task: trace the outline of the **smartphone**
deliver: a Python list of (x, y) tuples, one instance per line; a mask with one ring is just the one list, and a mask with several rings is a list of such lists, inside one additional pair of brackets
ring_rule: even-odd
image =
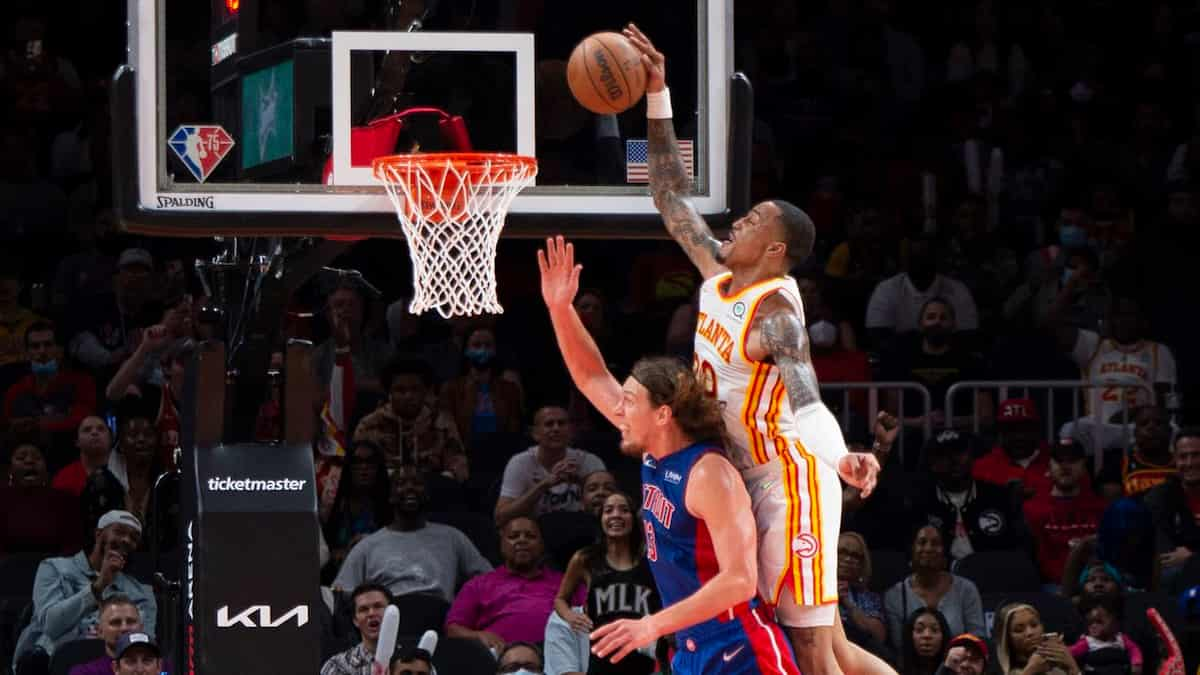
[(1045, 633), (1042, 637), (1042, 642), (1044, 643), (1054, 641), (1062, 641), (1062, 633)]

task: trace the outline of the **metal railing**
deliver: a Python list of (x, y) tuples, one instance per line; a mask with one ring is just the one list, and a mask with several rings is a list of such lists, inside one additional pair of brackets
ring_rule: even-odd
[[(827, 392), (841, 392), (841, 404), (838, 408), (841, 427), (848, 434), (851, 424), (852, 392), (865, 391), (867, 395), (866, 419), (862, 421), (868, 425), (868, 430), (873, 429), (876, 416), (881, 408), (879, 396), (881, 391), (890, 392), (895, 391), (900, 393), (896, 410), (888, 410), (901, 420), (905, 418), (904, 392), (911, 391), (919, 395), (923, 403), (923, 408), (920, 414), (924, 420), (923, 431), (925, 440), (933, 433), (929, 414), (932, 410), (932, 398), (927, 388), (920, 383), (899, 381), (883, 381), (879, 382), (821, 382), (820, 387), (823, 401), (832, 408)], [(900, 433), (897, 438), (901, 462), (905, 460), (905, 439), (908, 434)]]

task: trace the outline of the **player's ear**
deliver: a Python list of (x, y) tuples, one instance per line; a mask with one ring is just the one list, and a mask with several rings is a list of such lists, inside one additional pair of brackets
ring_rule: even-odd
[(655, 416), (656, 425), (664, 426), (669, 424), (673, 415), (670, 406), (662, 405), (656, 409)]
[(766, 246), (765, 253), (770, 256), (784, 256), (787, 252), (787, 248), (785, 243), (781, 241), (775, 241)]

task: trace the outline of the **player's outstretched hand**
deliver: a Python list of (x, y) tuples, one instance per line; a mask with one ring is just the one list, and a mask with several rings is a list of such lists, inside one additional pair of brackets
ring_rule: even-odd
[(629, 23), (621, 33), (642, 53), (642, 61), (647, 73), (646, 91), (650, 93), (662, 91), (665, 87), (665, 56), (657, 50), (646, 35), (633, 23)]
[(543, 298), (548, 308), (553, 309), (568, 306), (572, 303), (579, 288), (579, 277), (583, 266), (574, 263), (573, 245), (560, 236), (546, 239), (546, 248), (537, 252)]
[(878, 461), (874, 454), (866, 452), (850, 452), (840, 459), (838, 465), (838, 472), (841, 478), (849, 484), (860, 489), (862, 498), (867, 498), (874, 490), (880, 468)]
[(610, 662), (616, 663), (635, 650), (654, 643), (660, 637), (655, 632), (647, 616), (637, 620), (623, 619), (603, 625), (591, 633), (590, 638), (593, 644), (592, 651), (598, 658), (609, 658)]

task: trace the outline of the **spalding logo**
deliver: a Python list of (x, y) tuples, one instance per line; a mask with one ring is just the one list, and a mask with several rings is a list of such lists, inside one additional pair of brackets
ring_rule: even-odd
[(610, 99), (617, 100), (623, 95), (622, 87), (617, 82), (603, 49), (594, 51), (595, 60), (600, 71), (600, 79)]
[(819, 550), (819, 543), (813, 535), (808, 533), (802, 533), (794, 538), (792, 542), (792, 550), (795, 555), (801, 558), (808, 559), (814, 557)]

